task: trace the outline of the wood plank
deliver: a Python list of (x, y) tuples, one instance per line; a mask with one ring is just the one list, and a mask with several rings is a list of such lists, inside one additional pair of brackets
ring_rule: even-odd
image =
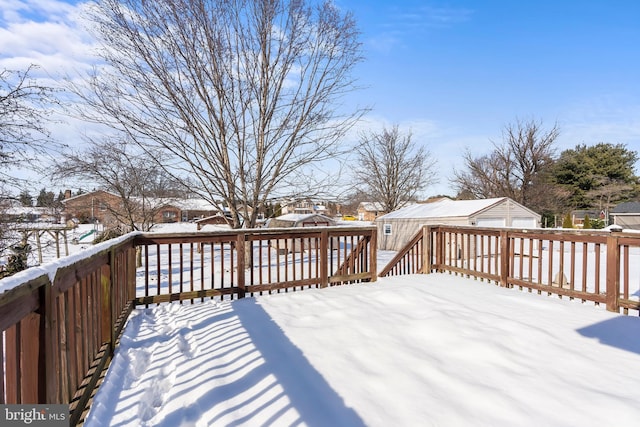
[(79, 384), (78, 365), (77, 350), (76, 329), (76, 320), (77, 316), (76, 309), (75, 290), (78, 285), (68, 290), (66, 293), (67, 330), (68, 344), (66, 358), (67, 358), (69, 367), (68, 372), (70, 388), (71, 390), (75, 390)]
[(135, 298), (134, 301), (136, 306), (150, 304), (156, 304), (177, 301), (182, 301), (194, 298), (206, 298), (211, 297), (237, 294), (239, 288), (235, 287), (230, 287), (222, 289), (207, 289), (195, 291), (191, 291), (182, 293), (157, 295), (140, 297)]
[(69, 382), (69, 361), (67, 357), (68, 351), (67, 324), (68, 326), (65, 299), (65, 294), (61, 294), (56, 300), (55, 304), (57, 308), (58, 320), (57, 326), (59, 335), (59, 350), (58, 355), (59, 363), (58, 380), (59, 378), (58, 403), (69, 403), (72, 393)]
[(614, 236), (607, 237), (606, 247), (607, 251), (606, 260), (606, 310), (614, 312), (619, 312), (618, 301), (620, 293), (620, 247), (618, 243), (618, 239)]
[(259, 292), (280, 290), (281, 289), (292, 289), (298, 286), (311, 286), (320, 284), (320, 278), (308, 278), (310, 279), (305, 279), (293, 281), (278, 282), (269, 284), (256, 285), (252, 285), (247, 287), (247, 291), (255, 293)]
[(30, 293), (24, 293), (15, 298), (11, 303), (0, 306), (0, 331), (5, 330), (19, 322), (31, 313), (34, 312), (40, 308), (39, 287), (38, 288), (30, 289)]
[(20, 363), (20, 323), (18, 323), (5, 330), (5, 360), (6, 364), (5, 368), (6, 388), (6, 403), (11, 404), (19, 404), (20, 402), (21, 389), (20, 384), (21, 380), (20, 375), (21, 368)]
[(485, 279), (499, 283), (500, 281), (500, 276), (496, 274), (487, 273), (487, 272), (471, 270), (443, 265), (434, 264), (433, 268), (438, 269), (438, 271), (447, 271), (463, 275), (470, 275), (477, 278)]
[(373, 273), (369, 272), (365, 272), (361, 273), (342, 275), (333, 275), (329, 277), (329, 283), (361, 281), (371, 281)]
[(604, 303), (606, 300), (606, 296), (602, 294), (598, 294), (568, 289), (557, 286), (553, 286), (533, 283), (528, 281), (513, 278), (509, 278), (509, 283), (519, 286), (542, 291), (547, 292), (550, 294), (554, 294), (576, 298), (599, 303)]
[(20, 399), (21, 403), (42, 403), (43, 394), (40, 386), (41, 374), (41, 351), (44, 351), (40, 347), (40, 330), (41, 322), (40, 315), (35, 313), (31, 313), (23, 319), (20, 323), (21, 334), (20, 335), (21, 356), (20, 369), (22, 376), (21, 397)]
[[(23, 283), (15, 287), (0, 293), (0, 309), (15, 303), (19, 300), (24, 301), (22, 298), (30, 296), (40, 288), (50, 284), (49, 277), (47, 274), (43, 274), (43, 275)], [(18, 304), (24, 303), (23, 301)]]
[(60, 269), (56, 273), (54, 281), (54, 287), (58, 293), (63, 293), (72, 286), (95, 271), (100, 269), (104, 265), (108, 264), (109, 260), (109, 248), (92, 257)]
[(0, 404), (6, 404), (5, 389), (6, 391), (5, 382), (6, 378), (5, 355), (6, 350), (5, 339), (5, 332), (3, 331), (0, 337)]

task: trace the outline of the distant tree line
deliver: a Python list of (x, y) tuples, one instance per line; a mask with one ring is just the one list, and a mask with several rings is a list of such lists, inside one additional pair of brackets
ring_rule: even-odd
[(34, 196), (26, 189), (21, 191), (18, 197), (18, 201), (21, 206), (28, 207), (38, 207), (61, 208), (65, 196), (63, 192), (59, 191), (57, 195), (52, 191), (48, 191), (43, 187), (36, 198), (35, 196), (35, 205), (34, 202)]
[[(552, 225), (556, 216), (563, 218), (572, 210), (587, 209), (606, 211), (623, 201), (637, 200), (640, 195), (640, 180), (633, 170), (639, 154), (623, 145), (602, 142), (589, 146), (581, 143), (572, 149), (567, 149), (556, 155), (555, 142), (560, 130), (556, 124), (545, 130), (540, 121), (518, 121), (505, 127), (502, 143), (493, 143), (493, 150), (486, 155), (474, 156), (468, 150), (464, 156), (464, 168), (454, 172), (453, 183), (457, 191), (457, 198), (467, 199), (501, 197), (507, 196), (542, 215)], [(600, 225), (596, 218), (591, 218), (592, 224)]]

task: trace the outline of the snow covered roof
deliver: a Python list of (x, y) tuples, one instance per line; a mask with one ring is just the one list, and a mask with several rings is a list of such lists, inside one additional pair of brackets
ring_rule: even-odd
[(197, 198), (190, 198), (188, 199), (167, 199), (167, 203), (183, 210), (215, 211), (219, 210), (212, 204), (205, 199)]
[(310, 213), (311, 214), (285, 214), (275, 218), (278, 220), (296, 222), (302, 221), (306, 219), (308, 219), (312, 217), (323, 217), (322, 215)]
[(636, 214), (640, 213), (640, 202), (626, 202), (618, 204), (615, 208), (613, 208), (610, 212), (610, 214), (634, 213)]
[(475, 200), (460, 200), (442, 199), (435, 202), (414, 204), (379, 217), (378, 220), (385, 219), (399, 218), (410, 219), (418, 218), (422, 219), (427, 218), (438, 218), (467, 217), (493, 206), (507, 199), (505, 196), (500, 198), (495, 198)]
[(52, 208), (46, 207), (29, 207), (19, 206), (17, 207), (10, 207), (2, 210), (3, 213), (7, 215), (45, 215), (54, 213), (56, 211)]

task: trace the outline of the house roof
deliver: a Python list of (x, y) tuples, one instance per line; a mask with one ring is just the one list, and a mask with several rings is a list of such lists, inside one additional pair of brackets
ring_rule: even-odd
[(505, 197), (495, 198), (475, 200), (458, 200), (444, 199), (433, 202), (415, 204), (389, 213), (378, 218), (380, 220), (396, 218), (413, 219), (438, 218), (469, 217), (480, 212), (509, 199)]
[(161, 199), (157, 198), (159, 199), (154, 199), (157, 203), (164, 202), (168, 205), (176, 207), (182, 210), (205, 211), (218, 211), (218, 208), (206, 200), (201, 198), (191, 198), (185, 199), (171, 198)]
[(610, 211), (610, 214), (637, 213), (640, 213), (640, 202), (625, 202), (619, 204), (614, 208)]
[(318, 214), (310, 213), (312, 214), (287, 214), (276, 217), (275, 219), (283, 221), (299, 222), (302, 221), (309, 219), (313, 217), (319, 217), (333, 221), (331, 218), (326, 217), (322, 215)]
[(66, 203), (68, 201), (79, 199), (86, 198), (90, 196), (94, 196), (97, 194), (106, 194), (115, 197), (121, 197), (114, 193), (113, 193), (103, 190), (96, 190), (84, 193), (68, 198), (62, 200), (62, 203)]
[[(204, 211), (218, 211), (218, 208), (206, 200), (201, 198), (188, 198), (184, 199), (176, 198), (155, 198), (151, 197), (146, 199), (150, 203), (155, 206), (160, 206), (164, 205), (171, 206), (178, 208), (181, 210)], [(73, 200), (85, 198), (99, 194), (104, 194), (119, 198), (119, 195), (103, 190), (96, 190), (94, 191), (85, 193), (63, 200), (63, 203)], [(133, 200), (143, 200), (139, 197), (132, 197)]]

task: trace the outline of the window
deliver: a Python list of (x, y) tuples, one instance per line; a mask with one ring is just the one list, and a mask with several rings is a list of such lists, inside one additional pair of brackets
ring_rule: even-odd
[(386, 235), (391, 235), (392, 233), (392, 225), (390, 224), (384, 224), (383, 227), (383, 234)]

